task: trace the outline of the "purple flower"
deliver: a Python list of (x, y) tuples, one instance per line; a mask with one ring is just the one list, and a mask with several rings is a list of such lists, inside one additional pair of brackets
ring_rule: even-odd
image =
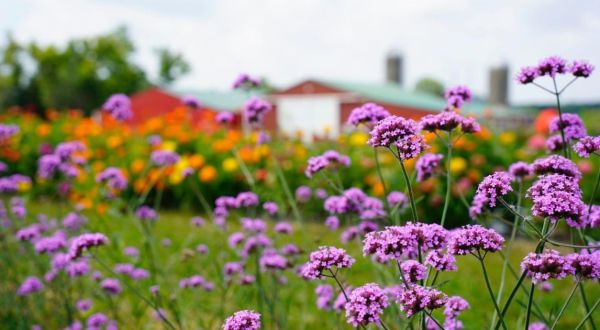
[(111, 278), (107, 278), (102, 281), (100, 285), (103, 290), (107, 293), (111, 295), (116, 295), (120, 293), (121, 292), (121, 288), (120, 281), (117, 279)]
[(71, 260), (79, 258), (84, 251), (88, 250), (93, 247), (96, 247), (108, 244), (108, 238), (104, 234), (98, 233), (86, 233), (76, 237), (72, 240), (68, 255)]
[(124, 255), (129, 256), (127, 257), (132, 257), (134, 258), (139, 256), (139, 251), (137, 248), (130, 246), (126, 247), (125, 247), (124, 251)]
[[(561, 116), (557, 116), (551, 121), (549, 125), (549, 129), (550, 133), (559, 133), (562, 127), (564, 133), (566, 141), (583, 138), (587, 135), (586, 129), (582, 119), (576, 114), (566, 113)], [(562, 119), (562, 125), (561, 122), (561, 117)]]
[(42, 228), (37, 224), (33, 224), (31, 225), (23, 228), (17, 231), (15, 235), (16, 239), (20, 241), (31, 241), (39, 237), (41, 237), (40, 236), (42, 232)]
[(262, 219), (242, 218), (241, 217), (240, 221), (244, 230), (245, 230), (252, 233), (264, 233), (266, 230), (266, 224)]
[(233, 84), (233, 89), (249, 89), (260, 86), (261, 83), (259, 79), (254, 78), (245, 73), (241, 73), (235, 80)]
[(158, 213), (152, 208), (148, 206), (144, 205), (140, 206), (135, 212), (135, 216), (139, 219), (143, 221), (153, 221), (158, 219)]
[(561, 150), (562, 150), (564, 145), (562, 141), (562, 136), (558, 134), (551, 136), (546, 140), (546, 146), (549, 151), (554, 152)]
[(495, 207), (498, 198), (506, 195), (509, 191), (513, 191), (511, 184), (514, 178), (507, 172), (500, 171), (487, 176), (482, 180), (477, 189), (474, 198), (473, 204), (470, 208), (476, 208), (480, 207), (480, 202), (482, 205), (488, 205), (491, 207)]
[(193, 226), (200, 227), (204, 226), (205, 222), (205, 219), (199, 216), (196, 216), (191, 218), (190, 222)]
[(65, 216), (62, 221), (63, 226), (67, 229), (74, 231), (78, 230), (81, 227), (87, 223), (87, 219), (82, 215), (79, 214), (75, 212), (71, 212)]
[(291, 224), (286, 222), (279, 222), (274, 226), (274, 230), (276, 233), (289, 235), (292, 234), (293, 230), (293, 228)]
[(222, 111), (220, 112), (218, 112), (215, 119), (216, 119), (217, 123), (221, 124), (223, 125), (232, 123), (234, 119), (234, 114), (230, 112)]
[(470, 308), (469, 303), (463, 298), (459, 296), (453, 296), (449, 297), (445, 305), (444, 314), (446, 318), (456, 318), (462, 312)]
[(296, 189), (295, 194), (296, 200), (301, 203), (309, 202), (307, 201), (311, 199), (312, 191), (310, 187), (306, 186), (301, 186)]
[(585, 136), (580, 139), (573, 147), (573, 149), (579, 156), (583, 158), (587, 158), (593, 153), (597, 152), (600, 148), (600, 136)]
[(569, 70), (573, 76), (577, 77), (588, 78), (591, 74), (594, 71), (595, 67), (586, 61), (583, 60), (579, 61), (575, 60), (577, 61), (573, 61), (572, 65), (570, 66), (570, 70)]
[(573, 253), (566, 256), (567, 261), (571, 266), (574, 270), (574, 274), (578, 277), (582, 279), (587, 279), (596, 280), (600, 278), (600, 252), (596, 251), (596, 252), (589, 254), (583, 254)]
[(326, 190), (321, 188), (317, 188), (315, 191), (315, 194), (317, 198), (321, 199), (325, 199), (328, 195)]
[(19, 174), (14, 174), (9, 176), (0, 178), (0, 193), (12, 193), (17, 192), (24, 186), (31, 186), (31, 180), (29, 177)]
[(476, 119), (471, 117), (465, 118), (463, 117), (461, 121), (461, 129), (463, 133), (470, 134), (479, 132), (481, 129), (480, 124), (475, 120)]
[(413, 257), (417, 255), (420, 246), (422, 252), (443, 248), (445, 246), (448, 234), (444, 228), (437, 224), (409, 223), (403, 226), (391, 226), (382, 231), (373, 232), (367, 233), (363, 243), (363, 255), (375, 255), (378, 261), (384, 262), (390, 259), (395, 259), (400, 260), (404, 257)]
[(383, 290), (375, 283), (368, 283), (351, 291), (349, 296), (349, 300), (345, 306), (347, 322), (355, 327), (361, 326), (365, 326), (371, 323), (379, 325), (381, 321), (379, 317), (383, 312), (384, 309), (389, 305), (387, 296)]
[(279, 209), (277, 203), (273, 202), (267, 202), (263, 203), (263, 208), (265, 211), (266, 212), (271, 215), (276, 215)]
[(47, 179), (51, 178), (58, 169), (61, 164), (61, 161), (59, 157), (53, 154), (48, 155), (44, 155), (39, 158), (38, 163), (38, 169), (37, 174), (40, 178)]
[(261, 328), (261, 323), (260, 319), (261, 315), (253, 311), (249, 310), (242, 310), (237, 312), (236, 312), (231, 316), (226, 319), (223, 325), (223, 330), (257, 330)]
[(302, 252), (299, 247), (298, 247), (294, 244), (290, 243), (285, 245), (281, 248), (281, 250), (283, 254), (288, 256), (300, 254)]
[(522, 178), (527, 177), (531, 175), (533, 171), (532, 166), (527, 163), (522, 161), (518, 161), (510, 165), (508, 171), (513, 177), (518, 178)]
[(548, 292), (552, 291), (553, 287), (552, 283), (548, 281), (543, 281), (545, 282), (540, 283), (540, 290), (543, 292)]
[(120, 191), (126, 189), (128, 182), (120, 169), (115, 167), (108, 167), (96, 176), (96, 182), (101, 183), (106, 183), (109, 188)]
[(347, 156), (339, 154), (337, 151), (329, 150), (321, 155), (309, 158), (307, 164), (305, 171), (306, 176), (310, 178), (315, 174), (319, 172), (324, 169), (336, 169), (342, 167), (348, 167), (350, 164), (350, 158)]
[(381, 106), (377, 104), (373, 103), (366, 103), (361, 106), (353, 109), (348, 118), (347, 123), (356, 127), (357, 127), (361, 124), (363, 124), (370, 128), (374, 126), (380, 121), (391, 115), (390, 113)]
[(89, 262), (85, 259), (81, 259), (83, 260), (76, 261), (72, 261), (67, 264), (65, 268), (65, 271), (69, 277), (79, 277), (89, 273), (90, 269), (90, 267)]
[(453, 111), (444, 111), (437, 114), (432, 114), (422, 117), (419, 123), (420, 128), (425, 131), (434, 132), (437, 130), (450, 131), (455, 129), (460, 126), (464, 119), (461, 115)]
[(44, 287), (42, 283), (38, 278), (34, 276), (31, 276), (26, 278), (24, 282), (20, 285), (16, 293), (20, 296), (24, 296), (41, 291)]
[(35, 242), (34, 247), (38, 254), (47, 253), (52, 253), (62, 249), (67, 246), (67, 242), (65, 233), (61, 231), (56, 231), (52, 236), (40, 238)]
[(151, 157), (150, 157), (153, 164), (160, 167), (174, 164), (178, 162), (180, 158), (178, 154), (172, 151), (162, 150), (156, 150), (152, 152)]
[(401, 209), (407, 206), (408, 200), (405, 194), (401, 192), (397, 191), (391, 191), (387, 196), (387, 201), (390, 207), (393, 208), (397, 207)]
[(519, 73), (516, 78), (521, 84), (528, 84), (533, 82), (538, 76), (538, 71), (536, 67), (523, 67)]
[(445, 97), (448, 104), (449, 105), (455, 108), (460, 108), (463, 103), (471, 101), (472, 97), (471, 91), (465, 86), (456, 86), (451, 88), (445, 92)]
[(425, 180), (431, 177), (434, 173), (434, 172), (439, 166), (444, 155), (440, 154), (426, 153), (419, 158), (416, 162), (415, 166), (417, 175), (417, 181), (420, 182)]
[(564, 257), (560, 255), (558, 251), (550, 250), (547, 252), (539, 254), (531, 252), (521, 261), (521, 270), (526, 273), (527, 277), (531, 278), (533, 283), (537, 283), (545, 281), (549, 279), (561, 279), (573, 274), (575, 270), (569, 261)]
[(547, 217), (554, 221), (564, 218), (569, 226), (576, 228), (584, 228), (587, 224), (584, 217), (586, 205), (583, 202), (580, 197), (576, 196), (569, 192), (565, 191), (553, 191), (551, 194), (533, 198), (532, 215), (540, 217)]
[(268, 102), (257, 97), (252, 96), (244, 105), (243, 108), (243, 113), (245, 121), (249, 124), (253, 126), (260, 126), (262, 123), (266, 114), (272, 110), (272, 105)]
[(401, 289), (397, 294), (396, 300), (399, 305), (400, 310), (404, 312), (408, 318), (424, 310), (433, 310), (442, 307), (448, 299), (447, 295), (442, 292), (432, 288), (423, 287), (418, 285), (411, 285), (410, 287)]
[(18, 126), (14, 124), (6, 124), (0, 123), (0, 141), (5, 140), (19, 133), (20, 130)]
[(467, 225), (452, 232), (448, 241), (448, 252), (454, 255), (464, 255), (482, 250), (488, 252), (495, 252), (501, 250), (504, 242), (504, 238), (494, 230), (485, 228), (479, 225)]
[(302, 276), (305, 278), (310, 280), (320, 278), (325, 270), (333, 271), (334, 266), (336, 271), (341, 268), (350, 268), (355, 261), (355, 259), (348, 255), (344, 249), (322, 246), (318, 250), (311, 253), (308, 261), (302, 269)]
[(77, 310), (81, 312), (84, 312), (89, 310), (92, 306), (92, 301), (86, 299), (82, 299), (78, 301), (77, 300), (76, 306)]
[(101, 108), (117, 121), (125, 121), (131, 119), (133, 115), (131, 108), (131, 102), (128, 96), (124, 94), (112, 94)]
[(289, 267), (291, 265), (284, 256), (280, 255), (274, 251), (266, 251), (260, 258), (259, 263), (262, 269), (265, 270), (269, 269), (274, 270), (283, 270)]
[(456, 259), (453, 254), (448, 253), (444, 254), (439, 250), (433, 250), (426, 256), (425, 260), (425, 264), (430, 266), (439, 271), (457, 271)]
[(201, 103), (200, 102), (196, 97), (187, 95), (189, 96), (183, 96), (181, 100), (182, 103), (188, 107), (194, 109), (198, 109), (202, 107)]
[(157, 134), (154, 134), (147, 137), (147, 142), (152, 146), (157, 146), (161, 144), (162, 142), (162, 138), (161, 136)]
[(11, 198), (10, 203), (11, 212), (14, 216), (16, 218), (21, 220), (25, 218), (27, 211), (24, 200), (20, 198), (15, 197)]
[(237, 208), (250, 207), (255, 206), (259, 204), (259, 196), (252, 192), (240, 192), (237, 196), (235, 200), (235, 207)]
[(334, 231), (339, 227), (339, 219), (335, 216), (328, 216), (325, 221), (325, 225), (331, 230)]
[(396, 116), (389, 116), (377, 123), (377, 124), (370, 132), (371, 137), (368, 142), (369, 145), (373, 147), (389, 147), (399, 141), (415, 136), (418, 132), (418, 125), (414, 120)]
[(234, 248), (242, 242), (245, 238), (244, 234), (240, 232), (235, 232), (231, 234), (228, 239), (228, 245), (232, 248)]
[(547, 330), (549, 329), (546, 325), (545, 323), (541, 322), (534, 322), (530, 324), (527, 330)]
[(396, 146), (398, 150), (398, 157), (402, 160), (407, 160), (415, 158), (429, 147), (425, 142), (425, 139), (423, 135), (418, 134), (418, 135), (409, 136), (405, 138), (400, 139), (396, 142)]
[(330, 310), (332, 307), (333, 300), (334, 294), (334, 290), (332, 286), (330, 285), (319, 285), (315, 290), (316, 295), (317, 293), (317, 308), (325, 310)]
[(418, 262), (414, 260), (407, 260), (402, 262), (400, 266), (405, 280), (409, 283), (414, 283), (425, 278), (427, 270), (425, 266)]
[(562, 74), (566, 73), (568, 68), (567, 61), (560, 57), (556, 56), (552, 56), (544, 59), (540, 61), (537, 67), (538, 75), (541, 76), (548, 76), (554, 78), (558, 74)]
[(200, 244), (196, 246), (196, 251), (201, 254), (207, 254), (209, 251), (209, 249), (207, 245), (205, 244)]
[(591, 205), (591, 208), (587, 207), (586, 208), (584, 212), (583, 220), (582, 221), (587, 224), (592, 228), (596, 228), (600, 226), (600, 205)]

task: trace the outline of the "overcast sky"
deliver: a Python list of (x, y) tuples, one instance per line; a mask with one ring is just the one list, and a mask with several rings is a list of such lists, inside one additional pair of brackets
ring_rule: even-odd
[[(10, 0), (0, 2), (0, 31), (11, 31), (19, 41), (35, 40), (42, 43), (65, 43), (69, 38), (108, 32), (120, 25), (127, 25), (138, 48), (136, 60), (146, 68), (155, 69), (157, 64), (152, 49), (162, 46), (182, 52), (192, 65), (193, 72), (177, 84), (182, 88), (204, 88), (227, 89), (239, 71), (265, 77), (282, 88), (309, 77), (371, 82), (384, 81), (384, 55), (393, 48), (404, 53), (407, 86), (412, 87), (417, 80), (426, 76), (438, 78), (447, 85), (465, 84), (484, 97), (487, 93), (488, 69), (505, 62), (511, 67), (511, 79), (520, 66), (537, 63), (538, 59), (550, 55), (558, 55), (571, 59), (587, 59), (600, 67), (600, 1), (530, 0), (477, 1), (473, 0), (380, 1), (348, 0), (258, 0), (248, 1), (226, 0)], [(565, 99), (574, 101), (600, 100), (600, 69), (591, 79), (575, 83), (565, 95)], [(511, 81), (510, 92), (512, 102), (551, 101), (547, 95), (531, 86), (519, 86)]]

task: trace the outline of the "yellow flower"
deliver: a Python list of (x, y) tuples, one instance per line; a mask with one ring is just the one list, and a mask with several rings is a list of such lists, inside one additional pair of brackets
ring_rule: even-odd
[(499, 135), (499, 139), (500, 143), (504, 145), (508, 145), (513, 144), (516, 140), (516, 135), (512, 132), (506, 131), (508, 132), (504, 132)]
[(451, 159), (450, 164), (450, 170), (452, 174), (457, 174), (462, 172), (466, 169), (467, 165), (467, 163), (465, 159), (461, 157), (455, 157)]
[(111, 135), (113, 136), (108, 137), (107, 142), (107, 147), (110, 147), (108, 148), (113, 149), (121, 145), (123, 142), (122, 138), (116, 135)]
[(30, 182), (20, 181), (18, 187), (18, 191), (21, 192), (25, 192), (30, 190), (31, 188), (31, 184)]
[(352, 146), (366, 146), (369, 137), (368, 136), (365, 132), (357, 131), (350, 135), (349, 144)]
[(165, 141), (161, 144), (160, 148), (161, 150), (170, 151), (175, 151), (177, 147), (177, 143), (173, 141)]
[(238, 164), (235, 158), (230, 158), (232, 157), (225, 159), (222, 164), (223, 169), (228, 172), (232, 172), (237, 170), (238, 168)]

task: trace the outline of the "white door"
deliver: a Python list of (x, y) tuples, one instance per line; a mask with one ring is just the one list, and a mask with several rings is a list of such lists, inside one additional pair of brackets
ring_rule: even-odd
[(300, 131), (305, 142), (311, 141), (313, 136), (322, 136), (337, 137), (339, 133), (340, 110), (339, 99), (334, 96), (319, 96), (312, 95), (308, 96), (284, 96), (279, 98), (277, 102), (277, 119), (279, 130), (284, 133), (293, 136)]

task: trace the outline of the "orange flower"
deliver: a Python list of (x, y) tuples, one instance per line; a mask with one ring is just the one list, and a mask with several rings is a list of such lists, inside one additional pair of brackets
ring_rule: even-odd
[(200, 181), (206, 183), (214, 181), (217, 175), (217, 171), (213, 166), (209, 165), (208, 165), (204, 167), (199, 171), (199, 177)]
[(47, 123), (42, 123), (37, 127), (36, 132), (40, 137), (45, 137), (49, 135), (51, 131), (51, 126)]
[(139, 173), (144, 169), (145, 165), (145, 161), (142, 159), (137, 159), (132, 162), (131, 167), (132, 173), (138, 174)]
[(198, 154), (194, 154), (189, 157), (190, 166), (195, 169), (197, 169), (203, 166), (205, 162), (205, 160), (203, 156)]

